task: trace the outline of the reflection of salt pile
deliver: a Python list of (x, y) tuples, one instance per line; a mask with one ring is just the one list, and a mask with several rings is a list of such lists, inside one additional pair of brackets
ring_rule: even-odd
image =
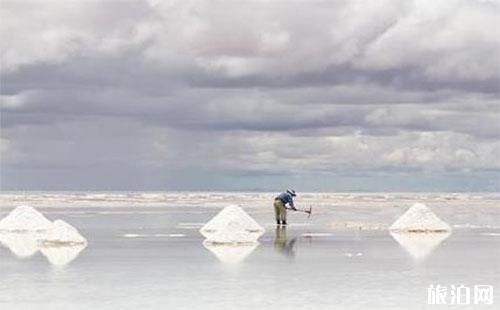
[(259, 243), (248, 244), (234, 245), (228, 244), (230, 245), (223, 245), (221, 244), (215, 245), (211, 243), (203, 242), (204, 246), (209, 250), (221, 261), (225, 263), (236, 263), (244, 259), (252, 252), (258, 247)]
[(78, 232), (74, 227), (61, 220), (57, 220), (52, 223), (39, 212), (32, 207), (24, 206), (20, 206), (15, 209), (6, 217), (0, 221), (0, 240), (1, 244), (9, 248), (17, 257), (28, 257), (34, 255), (39, 249), (45, 255), (52, 264), (61, 265), (68, 263), (72, 260), (86, 247), (87, 241)]
[(439, 244), (449, 237), (450, 233), (449, 232), (433, 233), (411, 233), (391, 232), (391, 236), (415, 259), (420, 260), (424, 259), (430, 255)]
[(450, 226), (439, 218), (425, 205), (420, 203), (416, 203), (408, 210), (397, 220), (393, 224), (389, 229), (395, 232), (412, 232), (416, 233), (423, 232), (446, 232), (451, 230)]
[(71, 246), (56, 246), (46, 247), (44, 246), (40, 248), (40, 250), (44, 256), (48, 259), (51, 264), (59, 266), (65, 265), (74, 260), (79, 254), (84, 248), (85, 250), (86, 245), (75, 245)]
[(0, 221), (0, 232), (31, 232), (44, 231), (50, 228), (53, 224), (48, 219), (44, 217), (42, 213), (31, 207), (27, 206), (19, 206), (9, 213), (9, 215), (4, 218)]
[(2, 232), (0, 235), (0, 244), (10, 249), (13, 254), (20, 258), (26, 258), (31, 256), (35, 254), (38, 250), (37, 234), (31, 233), (22, 233)]
[(200, 229), (200, 233), (206, 238), (205, 243), (220, 244), (242, 244), (255, 243), (265, 230), (258, 223), (239, 207), (235, 205), (232, 205), (225, 208)]

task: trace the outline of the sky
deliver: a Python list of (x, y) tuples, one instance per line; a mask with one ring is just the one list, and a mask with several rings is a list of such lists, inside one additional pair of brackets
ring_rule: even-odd
[(299, 191), (498, 191), (500, 187), (500, 142), (499, 101), (500, 54), (499, 15), (500, 1), (475, 0), (281, 1), (191, 1), (90, 1), (56, 0), (50, 1), (0, 0), (1, 90), (0, 190), (213, 190), (274, 191), (292, 187)]

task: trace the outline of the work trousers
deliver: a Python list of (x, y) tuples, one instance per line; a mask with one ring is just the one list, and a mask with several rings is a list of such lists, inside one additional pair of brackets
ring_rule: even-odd
[(287, 212), (285, 206), (285, 204), (279, 199), (275, 199), (274, 201), (274, 205), (275, 215), (276, 221), (279, 221), (286, 222)]

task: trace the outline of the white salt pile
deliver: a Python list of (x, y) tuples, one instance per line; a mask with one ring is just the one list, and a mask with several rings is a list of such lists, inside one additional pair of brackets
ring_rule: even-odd
[(83, 245), (87, 245), (87, 240), (80, 234), (76, 228), (62, 220), (55, 220), (52, 225), (50, 229), (48, 229), (46, 233), (41, 236), (39, 240), (42, 246), (64, 246)]
[(428, 232), (446, 232), (451, 230), (450, 226), (435, 215), (428, 207), (420, 203), (416, 203), (408, 210), (397, 220), (393, 224), (389, 229), (390, 231), (397, 232), (413, 232), (417, 233)]
[(41, 213), (32, 207), (26, 206), (19, 206), (8, 215), (0, 221), (0, 243), (4, 246), (10, 249), (12, 253), (18, 257), (25, 258), (34, 255), (39, 249), (53, 265), (62, 265), (66, 264), (75, 258), (87, 245), (87, 240), (80, 234), (76, 228), (61, 220), (57, 220), (53, 222), (49, 220)]
[(19, 206), (9, 213), (9, 215), (4, 218), (0, 222), (0, 232), (39, 232), (48, 230), (52, 226), (52, 222), (49, 220), (41, 213), (35, 209), (29, 206)]
[(266, 230), (261, 226), (242, 209), (238, 206), (232, 205), (225, 208), (200, 229), (200, 233), (206, 238), (205, 242), (215, 244), (236, 244), (255, 243), (258, 239)]

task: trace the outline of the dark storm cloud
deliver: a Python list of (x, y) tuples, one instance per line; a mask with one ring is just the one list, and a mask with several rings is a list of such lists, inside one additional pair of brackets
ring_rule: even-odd
[[(52, 2), (3, 1), (2, 8), (1, 142), (2, 166), (10, 177), (2, 176), (4, 184), (20, 168), (26, 178), (36, 168), (48, 177), (50, 169), (63, 169), (61, 176), (82, 176), (81, 185), (89, 181), (84, 169), (118, 167), (133, 174), (147, 171), (155, 179), (139, 178), (146, 184), (161, 184), (166, 179), (153, 172), (156, 168), (173, 172), (168, 185), (185, 170), (184, 185), (188, 176), (201, 178), (195, 184), (210, 184), (210, 175), (219, 174), (239, 179), (244, 188), (245, 177), (253, 179), (258, 175), (270, 182), (281, 175), (330, 173), (363, 174), (376, 178), (384, 173), (427, 171), (438, 174), (449, 170), (482, 172), (498, 169), (500, 153), (498, 116), (499, 88), (498, 61), (498, 37), (495, 33), (498, 3), (486, 1), (388, 1), (377, 3), (363, 1), (227, 2), (186, 1)], [(229, 184), (221, 178), (220, 184)]]

